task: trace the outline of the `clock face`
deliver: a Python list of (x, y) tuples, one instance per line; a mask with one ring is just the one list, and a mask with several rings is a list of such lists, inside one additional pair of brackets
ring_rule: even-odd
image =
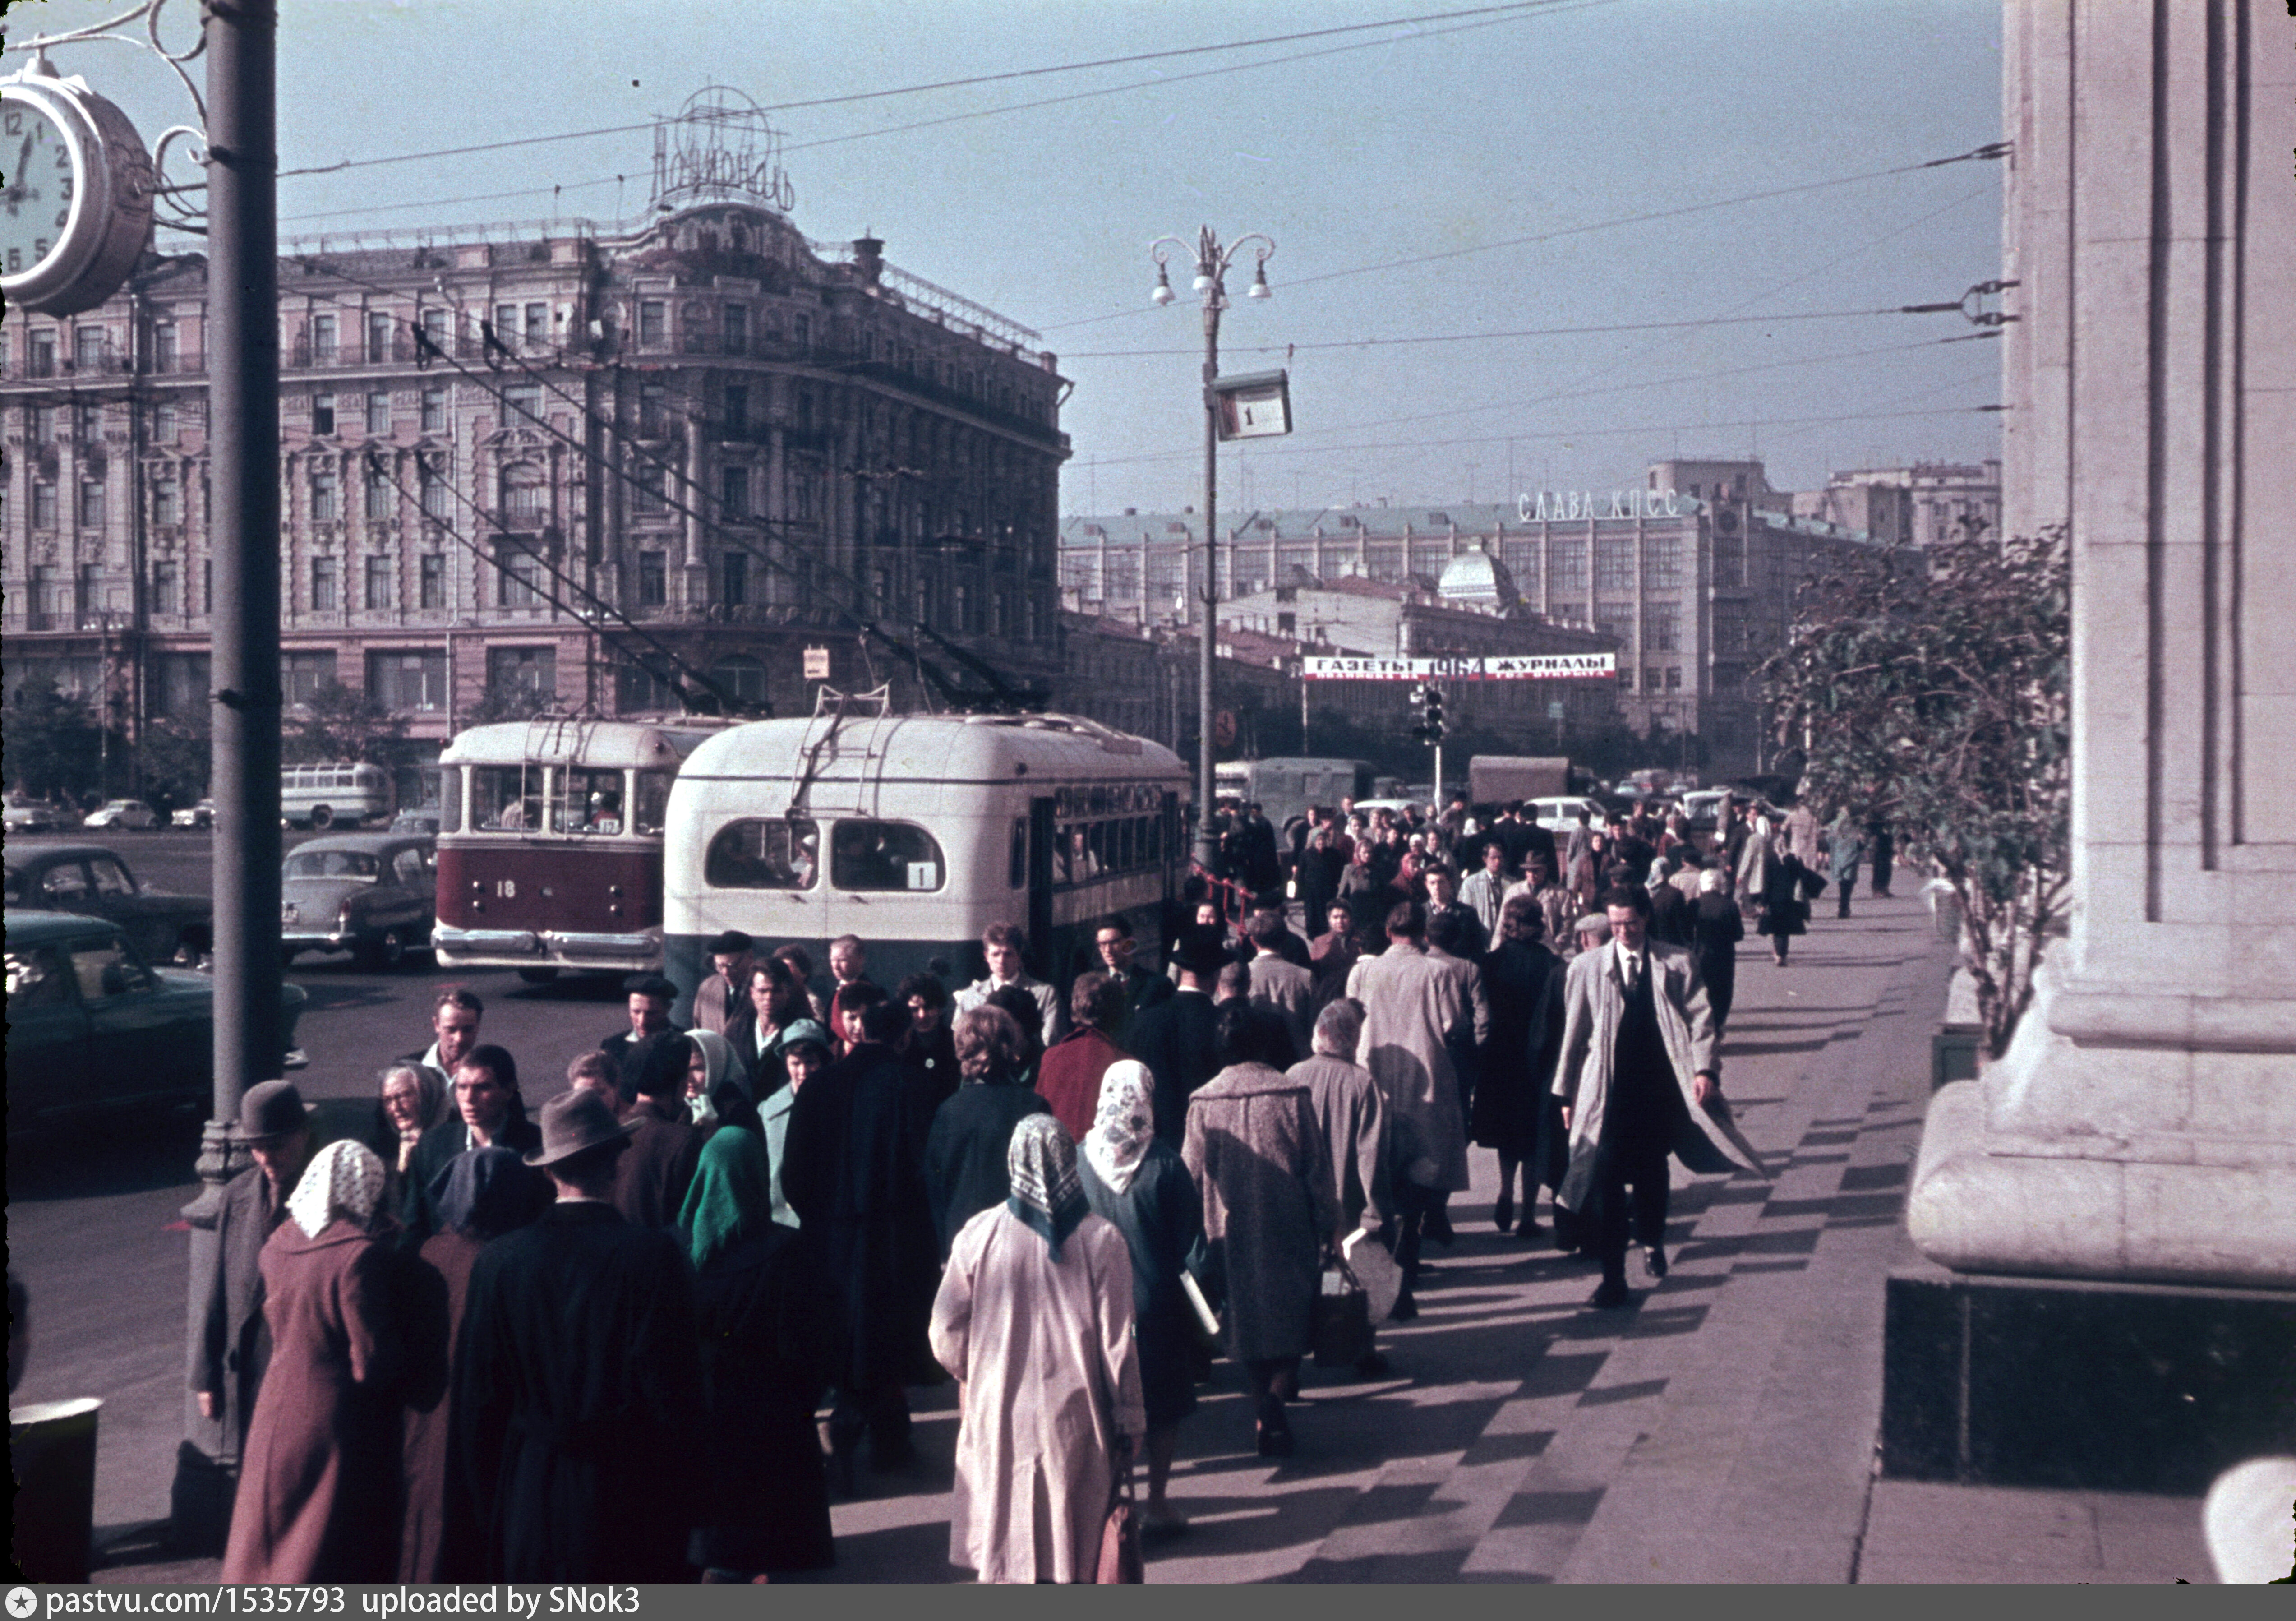
[(11, 281), (37, 270), (61, 253), (70, 235), (85, 182), (81, 161), (81, 143), (67, 131), (46, 105), (11, 90), (0, 97), (0, 174), (4, 174), (4, 185), (0, 187), (0, 273)]

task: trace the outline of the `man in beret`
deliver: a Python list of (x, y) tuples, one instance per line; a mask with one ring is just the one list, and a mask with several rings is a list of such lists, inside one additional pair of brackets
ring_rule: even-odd
[(727, 930), (712, 939), (706, 949), (714, 970), (695, 993), (692, 1027), (724, 1034), (729, 1022), (747, 1007), (747, 990), (750, 969), (755, 959), (755, 943), (751, 936), (740, 930)]
[(649, 1038), (672, 1029), (668, 1013), (678, 994), (676, 985), (659, 974), (633, 974), (624, 981), (627, 1009), (627, 1028), (605, 1037), (599, 1045), (615, 1062), (620, 1076), (619, 1090), (625, 1108), (637, 1097), (636, 1083), (643, 1061), (644, 1045)]
[(265, 1290), (258, 1261), (265, 1244), (286, 1214), (286, 1203), (312, 1153), (307, 1108), (295, 1084), (274, 1079), (247, 1090), (231, 1137), (255, 1162), (226, 1183), (214, 1217), (217, 1265), (203, 1302), (201, 1336), (193, 1348), (189, 1380), (202, 1419), (223, 1423), (233, 1452), (242, 1451), (257, 1395), (272, 1350), (263, 1311)]

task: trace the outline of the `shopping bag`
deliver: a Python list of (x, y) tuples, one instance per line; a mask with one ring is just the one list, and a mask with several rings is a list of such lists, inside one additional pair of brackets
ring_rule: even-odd
[(1341, 1247), (1341, 1259), (1366, 1296), (1368, 1316), (1374, 1324), (1388, 1320), (1402, 1290), (1402, 1271), (1375, 1234), (1361, 1230), (1349, 1236)]
[(1373, 1350), (1373, 1330), (1366, 1294), (1344, 1265), (1334, 1264), (1324, 1271), (1313, 1308), (1312, 1339), (1315, 1363), (1323, 1368), (1353, 1367)]

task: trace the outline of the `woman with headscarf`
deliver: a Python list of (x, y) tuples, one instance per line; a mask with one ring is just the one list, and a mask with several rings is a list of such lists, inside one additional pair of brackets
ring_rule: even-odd
[(737, 1125), (764, 1138), (764, 1124), (749, 1090), (750, 1081), (730, 1042), (720, 1033), (696, 1028), (685, 1033), (691, 1046), (691, 1058), (685, 1098), (691, 1122), (698, 1129), (713, 1131), (724, 1125)]
[(384, 1207), (404, 1226), (410, 1224), (420, 1207), (420, 1193), (412, 1176), (413, 1161), (423, 1134), (452, 1114), (452, 1095), (440, 1073), (429, 1066), (401, 1060), (382, 1070), (371, 1126), (353, 1133), (378, 1155), (386, 1170)]
[(1327, 1139), (1314, 1109), (1310, 1086), (1267, 1066), (1263, 1026), (1250, 1016), (1249, 1004), (1239, 999), (1218, 1008), (1217, 1031), (1222, 1070), (1189, 1098), (1183, 1156), (1202, 1197), (1209, 1264), (1216, 1293), (1222, 1295), (1229, 1352), (1248, 1373), (1254, 1402), (1259, 1455), (1290, 1456), (1294, 1446), (1282, 1391), (1295, 1379), (1300, 1357), (1310, 1348), (1313, 1305), (1322, 1279), (1321, 1259), (1336, 1229), (1337, 1204)]
[(1692, 952), (1694, 965), (1706, 988), (1718, 1041), (1723, 1033), (1734, 995), (1736, 949), (1744, 935), (1742, 914), (1729, 892), (1728, 879), (1721, 870), (1710, 868), (1701, 875), (1698, 898), (1693, 908)]
[(1013, 1131), (1007, 1160), (1012, 1193), (1004, 1204), (974, 1215), (958, 1233), (932, 1311), (930, 1335), (933, 1355), (959, 1382), (961, 1412), (951, 1526), (951, 1562), (975, 1570), (980, 1582), (1092, 1582), (1118, 1469), (1127, 1469), (1145, 1423), (1135, 1324), (1132, 1262), (1122, 1233), (1090, 1209), (1081, 1185), (1074, 1144), (1048, 1112), (1023, 1119)]
[(695, 1270), (707, 1436), (703, 1521), (693, 1532), (688, 1557), (709, 1582), (747, 1581), (757, 1576), (823, 1568), (834, 1563), (827, 1477), (813, 1414), (825, 1386), (829, 1361), (823, 1337), (834, 1320), (834, 1308), (797, 1232), (772, 1219), (767, 1152), (761, 1137), (745, 1130), (719, 1130), (706, 1145), (679, 1220)]
[(1103, 1076), (1095, 1123), (1081, 1146), (1079, 1178), (1088, 1205), (1122, 1233), (1131, 1256), (1135, 1322), (1145, 1416), (1149, 1497), (1143, 1514), (1144, 1530), (1178, 1530), (1186, 1521), (1166, 1500), (1179, 1422), (1195, 1409), (1187, 1302), (1180, 1280), (1185, 1262), (1202, 1236), (1201, 1200), (1178, 1152), (1155, 1137), (1153, 1075), (1136, 1059), (1111, 1064)]
[(443, 1501), (448, 1461), (449, 1377), (471, 1271), (485, 1243), (532, 1220), (548, 1193), (515, 1150), (493, 1146), (463, 1152), (448, 1163), (430, 1190), (441, 1229), (425, 1241), (412, 1265), (406, 1316), (410, 1349), (425, 1354), (409, 1365), (402, 1439), (406, 1495), (398, 1578), (403, 1584), (442, 1581)]
[(372, 1148), (340, 1140), (316, 1154), (287, 1202), (287, 1214), (261, 1252), (265, 1315), (274, 1346), (249, 1429), (220, 1578), (233, 1584), (390, 1582), (397, 1570), (400, 1526), (399, 1403), (403, 1346), (393, 1304), (395, 1273), (391, 1247), (374, 1230), (385, 1189), (385, 1167)]
[(924, 1148), (923, 1168), (927, 1193), (945, 1258), (959, 1230), (978, 1212), (1002, 1205), (1010, 1193), (1005, 1158), (1014, 1128), (1024, 1117), (1050, 1111), (1050, 1105), (1027, 1083), (1021, 1066), (1027, 1039), (1021, 1024), (999, 1008), (988, 1004), (959, 1015), (953, 1033), (962, 1084), (936, 1112)]

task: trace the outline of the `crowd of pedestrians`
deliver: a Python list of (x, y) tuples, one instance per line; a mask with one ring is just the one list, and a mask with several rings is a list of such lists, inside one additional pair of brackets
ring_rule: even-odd
[[(1035, 976), (1019, 929), (986, 930), (983, 977), (955, 990), (930, 973), (880, 985), (862, 939), (831, 942), (823, 980), (802, 947), (722, 934), (679, 1030), (680, 988), (654, 975), (627, 983), (627, 1024), (568, 1059), (566, 1090), (529, 1116), (514, 1056), (484, 1039), (481, 1000), (460, 987), (437, 996), (427, 1043), (381, 1070), (370, 1120), (324, 1142), (291, 1083), (251, 1088), (236, 1130), (253, 1164), (225, 1189), (217, 1269), (190, 1378), (202, 1411), (234, 1425), (242, 1466), (225, 1581), (751, 1581), (832, 1564), (830, 1502), (914, 1465), (909, 1391), (954, 1379), (959, 1419), (950, 1559), (986, 1580), (1094, 1580), (1112, 1500), (1144, 1463), (1148, 1534), (1185, 1529), (1168, 1492), (1179, 1430), (1224, 1353), (1249, 1388), (1258, 1453), (1289, 1457), (1302, 1361), (1320, 1349), (1318, 1301), (1374, 1251), (1398, 1284), (1390, 1315), (1411, 1320), (1477, 1145), (1498, 1156), (1498, 1230), (1538, 1239), (1543, 1189), (1554, 1246), (1600, 1263), (1595, 1309), (1626, 1303), (1629, 1248), (1663, 1277), (1669, 1156), (1695, 1171), (1759, 1170), (1724, 1099), (1718, 1054), (1748, 920), (1784, 964), (1822, 871), (1843, 915), (1875, 838), (1854, 819), (1732, 814), (1710, 841), (1651, 813), (1551, 833), (1510, 806), (1482, 821), (1350, 816), (1347, 807), (1303, 818), (1283, 849), (1246, 807), (1233, 812), (1226, 870), (1198, 876), (1161, 973), (1142, 964), (1128, 921), (1105, 920), (1066, 989)], [(1389, 1372), (1387, 1354), (1367, 1343), (1351, 1354), (1358, 1377)]]

